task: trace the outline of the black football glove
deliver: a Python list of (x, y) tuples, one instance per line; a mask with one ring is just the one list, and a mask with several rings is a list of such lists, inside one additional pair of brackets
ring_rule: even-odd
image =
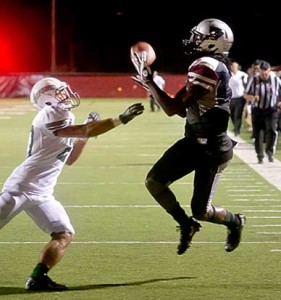
[(136, 103), (130, 106), (121, 114), (119, 116), (120, 121), (124, 124), (126, 124), (136, 117), (137, 116), (143, 113), (144, 109), (144, 106), (140, 103)]

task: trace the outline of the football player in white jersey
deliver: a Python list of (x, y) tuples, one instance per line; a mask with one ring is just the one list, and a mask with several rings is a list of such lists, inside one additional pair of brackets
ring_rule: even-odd
[[(230, 212), (224, 208), (216, 206), (211, 202), (222, 172), (232, 159), (234, 143), (227, 134), (230, 112), (229, 108), (231, 96), (231, 90), (228, 84), (231, 75), (229, 63), (227, 56), (233, 42), (233, 34), (231, 28), (224, 22), (218, 19), (210, 18), (202, 21), (196, 26), (192, 28), (190, 38), (183, 41), (184, 48), (189, 64), (185, 86), (176, 93), (175, 97), (171, 97), (154, 83), (150, 68), (145, 62), (143, 57), (137, 53), (131, 57), (137, 73), (133, 79), (151, 92), (154, 97), (168, 116), (177, 115), (186, 119), (184, 137), (173, 144), (154, 165), (147, 175), (145, 183), (148, 190), (153, 197), (179, 225), (180, 233), (180, 240), (177, 251), (180, 256), (190, 247), (194, 234), (199, 231), (201, 226), (198, 220), (224, 225), (227, 229), (227, 236), (225, 246), (226, 252), (231, 252), (238, 247), (245, 222), (245, 216), (239, 213), (235, 214)], [(187, 215), (169, 186), (174, 182), (185, 176), (194, 171), (194, 187), (191, 202), (191, 209), (193, 217)]]
[(32, 103), (39, 111), (33, 120), (29, 140), (26, 159), (13, 171), (4, 184), (0, 197), (0, 229), (23, 210), (43, 232), (50, 234), (51, 238), (40, 253), (39, 261), (25, 284), (26, 290), (65, 290), (66, 286), (55, 282), (47, 275), (48, 271), (61, 260), (67, 247), (71, 242), (75, 232), (68, 215), (60, 202), (55, 199), (53, 192), (59, 176), (65, 163), (70, 165), (78, 159), (89, 138), (98, 136), (112, 129), (121, 124), (125, 124), (143, 112), (144, 108), (141, 103), (136, 103), (127, 108), (123, 113), (116, 117), (101, 120), (98, 113), (91, 112), (83, 125), (74, 125), (74, 116), (71, 110), (79, 105), (80, 101), (79, 95), (71, 90), (68, 84), (52, 77), (48, 77), (40, 80), (32, 87), (30, 98)]

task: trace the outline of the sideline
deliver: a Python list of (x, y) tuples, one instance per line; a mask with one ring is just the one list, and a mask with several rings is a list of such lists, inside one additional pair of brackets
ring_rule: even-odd
[(264, 178), (271, 184), (281, 191), (281, 162), (274, 157), (274, 162), (268, 162), (266, 156), (263, 164), (258, 164), (256, 154), (254, 148), (254, 146), (248, 143), (244, 140), (239, 137), (235, 137), (232, 132), (228, 132), (228, 135), (234, 140), (239, 143), (234, 147), (234, 154), (247, 164), (254, 170)]

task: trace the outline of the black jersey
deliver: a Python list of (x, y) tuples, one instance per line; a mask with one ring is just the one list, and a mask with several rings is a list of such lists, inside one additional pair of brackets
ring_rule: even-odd
[(228, 84), (230, 77), (229, 69), (223, 63), (212, 57), (202, 57), (193, 62), (189, 68), (187, 80), (189, 86), (191, 85), (199, 85), (208, 91), (206, 94), (190, 105), (187, 111), (186, 122), (186, 136), (193, 136), (201, 138), (210, 138), (226, 132), (229, 119), (229, 107), (231, 96), (231, 90)]

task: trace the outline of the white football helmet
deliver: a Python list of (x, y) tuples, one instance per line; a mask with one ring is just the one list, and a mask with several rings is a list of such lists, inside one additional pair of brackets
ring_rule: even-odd
[(184, 49), (186, 54), (192, 54), (200, 52), (220, 53), (228, 56), (229, 51), (232, 46), (234, 40), (233, 33), (230, 27), (224, 22), (218, 19), (213, 18), (209, 18), (202, 21), (196, 26), (191, 29), (191, 38), (183, 40)]
[(80, 102), (80, 98), (78, 93), (72, 91), (70, 87), (67, 83), (52, 77), (47, 77), (38, 81), (32, 88), (30, 96), (31, 103), (40, 111), (44, 106), (49, 105), (49, 106), (58, 107), (65, 110), (68, 110), (73, 108), (79, 106)]

